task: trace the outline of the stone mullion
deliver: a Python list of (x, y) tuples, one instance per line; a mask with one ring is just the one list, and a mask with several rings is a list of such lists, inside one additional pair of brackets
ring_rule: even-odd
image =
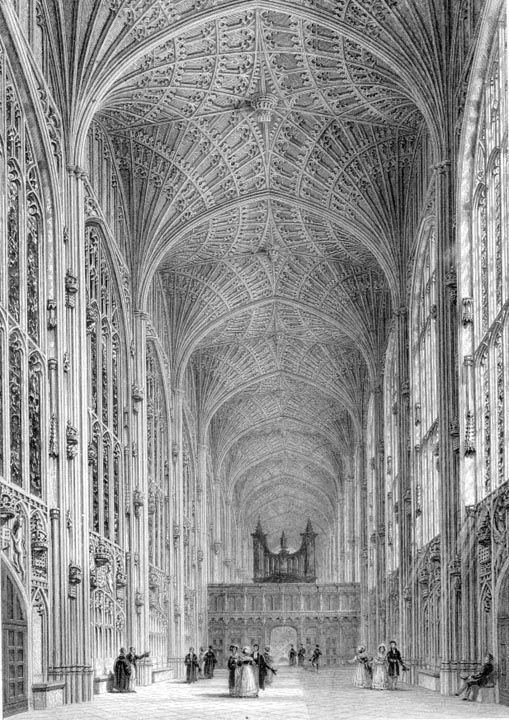
[[(180, 536), (175, 549), (176, 562), (174, 573), (176, 580), (176, 585), (174, 591), (175, 604), (174, 608), (175, 618), (175, 652), (178, 657), (185, 655), (185, 632), (184, 561), (183, 524), (184, 516), (183, 501), (183, 390), (177, 389), (174, 394), (174, 424), (173, 431), (175, 498), (176, 511), (174, 519), (175, 526), (179, 528)], [(177, 671), (179, 676), (183, 673), (179, 663)]]
[(199, 511), (198, 516), (200, 525), (198, 531), (199, 543), (198, 541), (197, 576), (197, 595), (198, 623), (197, 628), (200, 643), (205, 643), (205, 631), (208, 626), (207, 605), (207, 584), (209, 575), (208, 560), (209, 556), (207, 547), (208, 543), (208, 539), (207, 532), (208, 528), (207, 507), (207, 460), (208, 448), (207, 443), (203, 442), (198, 445), (198, 485), (197, 500)]
[(386, 576), (385, 535), (385, 523), (384, 444), (384, 413), (383, 380), (374, 392), (374, 436), (376, 456), (375, 461), (375, 498), (376, 504), (375, 508), (376, 556), (376, 628), (377, 638), (384, 638), (386, 634), (386, 600), (385, 596)]
[(369, 610), (368, 565), (367, 508), (367, 475), (365, 446), (362, 441), (357, 444), (356, 451), (355, 466), (356, 484), (356, 503), (355, 522), (358, 529), (359, 565), (358, 581), (360, 584), (360, 610), (361, 614), (360, 631), (362, 638), (369, 642), (368, 631)]
[(436, 165), (437, 241), (437, 329), (438, 363), (439, 430), (440, 518), (441, 566), (441, 694), (448, 694), (455, 690), (457, 678), (456, 668), (457, 658), (454, 643), (454, 625), (456, 614), (456, 594), (451, 582), (450, 567), (455, 560), (458, 531), (458, 460), (451, 436), (450, 430), (456, 421), (457, 413), (457, 370), (456, 273), (452, 258), (452, 228), (451, 205), (452, 185), (449, 160)]
[(346, 550), (345, 559), (346, 563), (345, 582), (356, 582), (356, 571), (355, 558), (358, 551), (358, 546), (355, 535), (355, 477), (350, 469), (350, 473), (345, 479), (346, 494), (345, 507), (345, 532)]

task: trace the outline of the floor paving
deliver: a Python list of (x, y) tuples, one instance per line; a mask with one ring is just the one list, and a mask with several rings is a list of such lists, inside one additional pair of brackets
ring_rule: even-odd
[(460, 718), (467, 720), (482, 718), (509, 718), (509, 707), (495, 704), (464, 702), (454, 697), (444, 697), (427, 689), (401, 684), (396, 692), (358, 689), (351, 685), (352, 668), (322, 668), (318, 674), (308, 670), (281, 668), (272, 685), (257, 698), (230, 698), (227, 689), (227, 673), (223, 670), (217, 671), (213, 680), (202, 680), (190, 686), (178, 679), (139, 688), (136, 694), (107, 694), (96, 696), (92, 702), (24, 713), (16, 716), (17, 720), (147, 720), (272, 720), (329, 720), (335, 718), (348, 718), (354, 720), (376, 720), (391, 717), (401, 720), (413, 720), (441, 718)]

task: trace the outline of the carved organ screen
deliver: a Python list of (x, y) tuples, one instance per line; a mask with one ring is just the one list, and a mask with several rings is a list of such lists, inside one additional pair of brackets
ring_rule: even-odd
[[(477, 502), (496, 488), (507, 479), (506, 456), (507, 432), (506, 388), (509, 382), (507, 363), (508, 329), (507, 303), (509, 295), (509, 259), (507, 249), (507, 198), (508, 188), (504, 186), (508, 171), (507, 150), (509, 117), (507, 106), (507, 85), (506, 28), (501, 24), (492, 51), (481, 106), (475, 173), (477, 180), (472, 199), (472, 244), (471, 269), (474, 289), (472, 309), (472, 298), (463, 298), (463, 326), (473, 323), (474, 344), (475, 410), (476, 444), (470, 450), (476, 450)], [(469, 414), (474, 408), (467, 408), (466, 424), (473, 424), (474, 420)]]

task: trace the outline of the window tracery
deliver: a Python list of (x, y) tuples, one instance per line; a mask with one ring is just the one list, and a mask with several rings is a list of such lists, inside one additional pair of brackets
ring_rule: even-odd
[(124, 496), (124, 489), (121, 479), (123, 472), (122, 439), (120, 435), (120, 420), (126, 369), (125, 352), (125, 337), (121, 333), (119, 315), (121, 308), (105, 246), (105, 240), (99, 228), (90, 224), (86, 229), (86, 252), (87, 298), (89, 406), (90, 431), (89, 462), (92, 492), (91, 503), (91, 529), (117, 544), (121, 544), (122, 534), (122, 523), (120, 511)]
[(470, 269), (473, 287), (474, 311), (473, 335), (474, 341), (474, 383), (475, 391), (477, 452), (476, 457), (478, 500), (505, 482), (506, 454), (506, 402), (505, 391), (509, 378), (506, 355), (508, 318), (506, 308), (508, 299), (509, 259), (507, 251), (507, 224), (502, 220), (507, 210), (507, 189), (505, 185), (508, 174), (507, 149), (507, 128), (509, 121), (506, 87), (507, 83), (506, 28), (501, 22), (491, 53), (481, 105), (479, 127), (476, 146), (475, 171), (476, 182), (473, 188), (471, 224), (472, 230), (472, 252)]
[(46, 422), (45, 371), (45, 336), (41, 319), (41, 309), (44, 305), (44, 286), (42, 282), (44, 267), (43, 249), (45, 238), (45, 229), (41, 209), (44, 205), (37, 161), (33, 153), (27, 120), (8, 63), (0, 61), (0, 156), (5, 160), (3, 184), (6, 188), (6, 211), (2, 233), (6, 240), (1, 271), (2, 281), (0, 287), (5, 287), (5, 315), (0, 316), (1, 332), (0, 359), (1, 377), (6, 378), (9, 392), (4, 394), (0, 388), (0, 424), (4, 430), (2, 442), (9, 448), (10, 460), (7, 468), (3, 466), (4, 451), (0, 446), (0, 474), (33, 495), (42, 497), (45, 455), (45, 435), (43, 428)]
[(428, 227), (424, 238), (422, 265), (418, 283), (413, 290), (417, 305), (416, 311), (412, 317), (410, 331), (413, 361), (410, 369), (412, 393), (411, 404), (413, 411), (411, 415), (413, 442), (414, 487), (413, 491), (416, 540), (418, 547), (422, 547), (439, 533), (439, 481), (435, 454), (438, 440), (438, 369), (436, 320), (437, 293), (436, 284), (436, 275), (437, 251), (434, 227)]

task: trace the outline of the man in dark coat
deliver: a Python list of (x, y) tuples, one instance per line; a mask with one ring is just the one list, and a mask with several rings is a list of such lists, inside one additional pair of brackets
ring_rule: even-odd
[(290, 646), (289, 655), (289, 665), (291, 666), (295, 666), (296, 664), (296, 656), (297, 654), (293, 644)]
[(137, 660), (150, 656), (148, 651), (140, 655), (137, 655), (135, 647), (131, 646), (127, 655), (127, 659), (131, 666), (131, 671), (129, 685), (129, 692), (135, 692), (137, 673)]
[(388, 677), (389, 681), (389, 690), (396, 690), (398, 680), (400, 672), (400, 668), (405, 671), (407, 670), (406, 666), (404, 665), (400, 651), (398, 649), (395, 640), (390, 640), (390, 648), (386, 655)]
[(305, 665), (305, 660), (306, 650), (303, 645), (302, 643), (301, 643), (298, 650), (298, 666), (300, 667), (304, 667)]
[(466, 690), (466, 694), (463, 700), (470, 701), (476, 700), (479, 688), (485, 686), (489, 681), (494, 669), (492, 653), (487, 653), (484, 659), (484, 662), (479, 671), (463, 678), (464, 684), (456, 694), (458, 697)]
[(311, 663), (312, 667), (317, 671), (315, 672), (319, 672), (320, 658), (322, 654), (318, 644), (316, 644), (316, 645), (311, 658)]
[(212, 679), (214, 672), (214, 668), (217, 662), (217, 660), (214, 652), (212, 646), (210, 646), (203, 656), (204, 660), (204, 677), (207, 679)]
[(114, 673), (114, 684), (113, 691), (118, 692), (125, 693), (129, 692), (129, 683), (131, 672), (131, 665), (128, 660), (125, 648), (120, 648), (119, 654), (114, 663), (113, 671)]

